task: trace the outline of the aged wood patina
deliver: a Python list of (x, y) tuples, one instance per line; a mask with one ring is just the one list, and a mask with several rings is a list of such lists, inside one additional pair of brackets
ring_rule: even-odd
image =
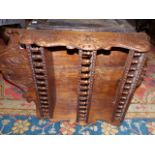
[(48, 22), (38, 20), (37, 22), (32, 22), (27, 29), (11, 28), (5, 28), (1, 34), (0, 55), (0, 69), (5, 79), (18, 87), (23, 91), (23, 95), (29, 102), (33, 100), (36, 104), (37, 115), (42, 118), (50, 118), (54, 120), (72, 120), (82, 124), (84, 124), (98, 120), (104, 120), (115, 125), (119, 125), (124, 118), (135, 90), (139, 86), (143, 79), (145, 73), (147, 56), (146, 55), (150, 48), (149, 39), (145, 33), (138, 33), (127, 27), (121, 27), (119, 22), (111, 24), (110, 28), (106, 22), (101, 21), (107, 25), (104, 27), (99, 20), (96, 25), (89, 25), (88, 19), (83, 25), (79, 25), (80, 22), (67, 21), (61, 20), (57, 21), (53, 20), (48, 23)]

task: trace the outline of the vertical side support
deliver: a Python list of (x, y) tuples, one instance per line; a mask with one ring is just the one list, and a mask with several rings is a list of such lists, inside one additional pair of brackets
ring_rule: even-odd
[(98, 52), (94, 51), (87, 51), (79, 50), (80, 60), (80, 74), (78, 90), (78, 100), (77, 117), (77, 122), (81, 123), (85, 123), (84, 124), (88, 122), (88, 118), (91, 101), (92, 95), (93, 84), (95, 72), (95, 68), (96, 54)]
[(48, 78), (46, 64), (44, 52), (44, 49), (41, 47), (33, 47), (29, 45), (27, 47), (29, 58), (30, 63), (32, 70), (33, 78), (35, 86), (36, 91), (37, 99), (39, 106), (39, 108), (40, 116), (44, 118), (49, 117), (51, 117), (50, 101), (49, 90)]
[(141, 53), (136, 51), (130, 50), (128, 56), (127, 61), (126, 63), (124, 72), (121, 80), (117, 91), (114, 103), (115, 105), (114, 114), (113, 112), (112, 121), (116, 124), (120, 124), (120, 123), (124, 118), (126, 113), (129, 106), (129, 104), (136, 89), (136, 88), (142, 80), (144, 73), (146, 61), (146, 53)]

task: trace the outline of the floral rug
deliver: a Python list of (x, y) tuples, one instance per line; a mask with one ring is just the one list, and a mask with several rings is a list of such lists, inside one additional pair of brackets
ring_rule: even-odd
[(54, 123), (47, 119), (45, 120), (39, 120), (37, 117), (33, 116), (0, 116), (0, 134), (7, 134), (5, 135), (16, 134), (37, 135), (89, 135), (102, 135), (100, 134), (107, 135), (150, 135), (155, 134), (155, 119), (135, 119), (137, 118), (130, 119), (126, 119), (122, 124), (120, 127), (113, 126), (109, 124), (102, 121), (97, 121), (96, 123), (85, 126), (76, 125), (75, 123), (67, 121), (62, 121)]
[(139, 88), (137, 89), (127, 113), (125, 120), (119, 128), (117, 128), (106, 123), (101, 121), (98, 121), (94, 124), (89, 125), (84, 127), (76, 125), (73, 123), (65, 121), (53, 123), (48, 120), (43, 121), (39, 120), (35, 117), (36, 113), (35, 105), (33, 102), (29, 103), (22, 97), (22, 93), (20, 90), (3, 79), (0, 74), (0, 133), (3, 134), (155, 134), (155, 47), (148, 53), (148, 68), (143, 82)]

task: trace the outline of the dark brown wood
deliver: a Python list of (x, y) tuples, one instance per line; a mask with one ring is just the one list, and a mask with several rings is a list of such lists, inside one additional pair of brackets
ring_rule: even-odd
[(49, 117), (55, 120), (69, 119), (81, 123), (93, 122), (99, 119), (109, 122), (115, 125), (119, 125), (122, 120), (123, 120), (134, 92), (141, 82), (145, 67), (146, 55), (150, 47), (149, 40), (146, 34), (142, 33), (126, 33), (104, 32), (90, 32), (45, 30), (29, 30), (9, 28), (5, 30), (4, 38), (8, 40), (8, 44), (1, 43), (0, 48), (0, 69), (5, 79), (14, 84), (22, 90), (25, 98), (29, 101), (33, 101), (36, 103), (37, 115), (40, 117)]
[(14, 29), (8, 29), (4, 32), (11, 38), (9, 38), (14, 40), (17, 39), (19, 40), (18, 43), (29, 45), (32, 44), (36, 44), (37, 46), (46, 47), (61, 46), (65, 46), (69, 48), (75, 48), (85, 50), (94, 50), (103, 49), (110, 50), (112, 46), (113, 47), (120, 47), (130, 49), (141, 52), (145, 52), (149, 50), (150, 49), (150, 45), (148, 42), (149, 38), (148, 37), (145, 33), (124, 33), (104, 32), (86, 32), (72, 31), (68, 31), (40, 30), (34, 30)]
[(114, 122), (119, 123), (124, 119), (126, 111), (127, 111), (130, 102), (134, 92), (135, 92), (137, 85), (139, 85), (139, 82), (143, 81), (141, 79), (141, 78), (143, 74), (143, 70), (146, 63), (146, 55), (147, 54), (133, 51), (130, 51), (129, 54), (125, 67), (124, 73), (123, 75), (119, 86), (118, 89), (114, 103), (116, 106), (115, 110), (114, 111), (113, 118), (112, 118)]
[(39, 110), (42, 118), (43, 117), (48, 117), (50, 118), (53, 114), (54, 103), (50, 104), (48, 104), (52, 102), (50, 92), (50, 88), (48, 88), (53, 86), (49, 84), (48, 73), (46, 62), (47, 62), (45, 58), (44, 49), (42, 47), (38, 48), (38, 47), (27, 46), (27, 48), (29, 56), (29, 60), (32, 70), (33, 75), (33, 79), (35, 86), (36, 91), (37, 101), (39, 104), (39, 106), (37, 107)]
[(78, 103), (77, 118), (77, 122), (84, 123), (84, 124), (88, 122), (89, 115), (89, 111), (90, 107), (92, 94), (93, 90), (93, 85), (95, 70), (95, 64), (97, 51), (85, 51), (81, 50), (79, 51), (80, 59), (80, 74), (78, 93)]

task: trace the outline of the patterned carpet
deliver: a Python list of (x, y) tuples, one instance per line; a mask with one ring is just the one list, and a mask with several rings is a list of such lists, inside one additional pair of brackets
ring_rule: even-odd
[(7, 116), (0, 116), (0, 134), (7, 134), (5, 135), (12, 134), (17, 134), (38, 135), (42, 135), (46, 134), (51, 135), (102, 135), (100, 134), (111, 135), (150, 135), (155, 134), (155, 119), (142, 119), (138, 118), (128, 119), (125, 120), (120, 127), (116, 127), (102, 121), (97, 121), (96, 123), (85, 126), (76, 125), (75, 123), (67, 121), (62, 121), (54, 123), (47, 119), (48, 120), (39, 120), (37, 117), (33, 116), (11, 116), (5, 115)]
[(79, 126), (72, 122), (66, 121), (57, 122), (53, 123), (49, 120), (39, 120), (35, 115), (35, 105), (33, 102), (29, 103), (23, 98), (20, 90), (6, 81), (0, 76), (0, 134), (59, 134), (76, 134), (85, 135), (90, 134), (94, 135), (99, 134), (116, 134), (120, 135), (131, 134), (155, 134), (155, 49), (152, 49), (148, 56), (148, 69), (143, 83), (137, 90), (130, 106), (125, 120), (119, 128), (116, 127), (102, 121), (98, 121), (94, 124), (90, 124), (87, 126)]

